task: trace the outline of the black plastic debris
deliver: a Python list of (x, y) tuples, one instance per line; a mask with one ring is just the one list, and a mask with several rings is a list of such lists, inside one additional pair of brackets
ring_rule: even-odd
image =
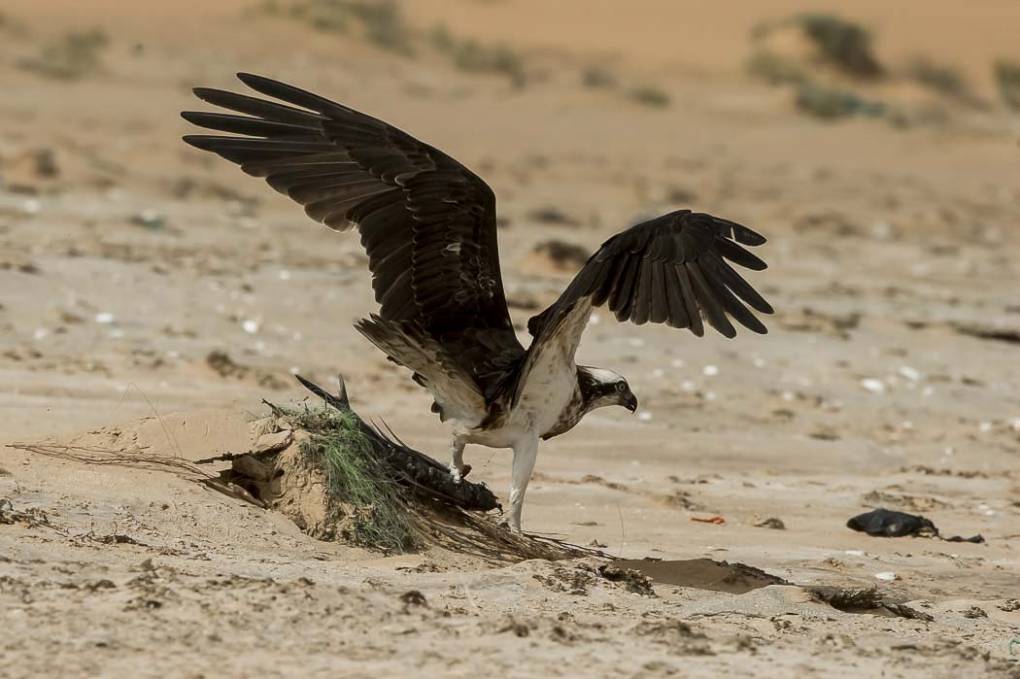
[(847, 521), (847, 527), (853, 530), (867, 533), (868, 535), (882, 537), (902, 537), (906, 536), (937, 537), (946, 541), (957, 542), (984, 543), (984, 539), (980, 534), (967, 538), (956, 536), (946, 538), (941, 536), (939, 531), (932, 521), (926, 517), (880, 508), (853, 517)]

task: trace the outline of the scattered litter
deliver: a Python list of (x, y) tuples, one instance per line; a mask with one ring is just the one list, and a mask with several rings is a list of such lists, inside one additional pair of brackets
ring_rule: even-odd
[(645, 411), (641, 411), (638, 415), (638, 419), (643, 422), (646, 422), (652, 420), (653, 416), (651, 412)]
[(22, 205), (22, 211), (28, 215), (37, 215), (41, 210), (41, 204), (39, 200), (33, 198), (25, 201)]
[[(888, 615), (931, 622), (935, 618), (931, 615), (902, 603), (886, 599), (876, 586), (864, 587), (851, 587), (847, 588), (826, 586), (816, 586), (809, 589), (812, 594), (820, 600), (839, 610), (850, 613), (858, 613)], [(875, 576), (892, 575), (895, 580), (895, 573), (880, 573)]]
[(33, 334), (34, 339), (39, 340), (43, 339), (49, 334), (49, 330), (45, 328), (40, 327), (35, 330)]
[(108, 312), (100, 312), (95, 315), (94, 319), (96, 323), (103, 324), (109, 324), (114, 323), (115, 317), (112, 313)]
[(609, 581), (622, 584), (627, 591), (644, 596), (655, 597), (656, 595), (652, 586), (652, 579), (636, 569), (623, 567), (612, 564), (597, 567), (596, 572), (602, 577)]
[(997, 608), (1001, 611), (1005, 612), (1009, 612), (1020, 611), (1020, 599), (1012, 598), (1007, 600), (1002, 603), (997, 605)]
[(956, 536), (945, 538), (941, 536), (938, 529), (932, 521), (922, 516), (880, 508), (855, 516), (848, 520), (847, 527), (853, 530), (867, 533), (868, 535), (882, 537), (902, 537), (906, 536), (935, 537), (952, 542), (960, 542), (983, 543), (984, 539), (980, 534), (967, 538)]
[(149, 230), (156, 231), (164, 229), (167, 225), (167, 221), (164, 215), (154, 209), (146, 209), (130, 217), (130, 222), (135, 225), (140, 226)]
[(768, 517), (753, 524), (754, 527), (759, 527), (777, 530), (785, 530), (786, 528), (785, 523), (780, 519), (776, 517)]
[(899, 577), (893, 572), (879, 572), (874, 575), (875, 578), (884, 581), (895, 581)]
[(242, 322), (242, 327), (245, 332), (250, 334), (254, 334), (258, 332), (260, 328), (260, 323), (256, 320), (251, 319), (247, 319)]
[(712, 515), (714, 516), (705, 517), (691, 516), (690, 519), (691, 521), (714, 524), (715, 525), (723, 525), (726, 523), (726, 519), (720, 515)]
[(898, 537), (919, 535), (928, 537), (938, 535), (938, 530), (930, 520), (918, 515), (912, 515), (901, 512), (883, 509), (878, 509), (853, 517), (847, 522), (847, 526), (854, 530), (864, 532), (872, 536), (893, 537)]
[(719, 374), (719, 368), (714, 365), (706, 365), (703, 369), (703, 374), (710, 377), (715, 376)]
[(872, 393), (881, 394), (886, 392), (886, 385), (882, 380), (874, 378), (866, 378), (861, 380), (860, 385), (866, 390)]

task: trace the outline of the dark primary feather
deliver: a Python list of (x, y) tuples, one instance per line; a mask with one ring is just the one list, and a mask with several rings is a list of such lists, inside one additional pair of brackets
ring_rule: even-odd
[(774, 309), (731, 266), (729, 261), (754, 270), (766, 269), (766, 264), (743, 247), (764, 244), (765, 238), (745, 226), (709, 215), (681, 210), (634, 226), (609, 239), (587, 262), (558, 300), (543, 312), (529, 321), (529, 330), (536, 338), (547, 323), (573, 305), (576, 300), (591, 296), (593, 306), (607, 306), (620, 321), (667, 323), (672, 327), (687, 328), (700, 337), (704, 332), (702, 317), (723, 336), (732, 337), (737, 333), (730, 319), (759, 334), (768, 331), (751, 310), (770, 315)]
[(195, 88), (198, 98), (231, 112), (183, 112), (184, 119), (218, 134), (185, 136), (184, 141), (200, 149), (214, 152), (303, 205), (308, 216), (340, 231), (356, 225), (367, 254), (381, 317), (387, 321), (414, 322), (432, 336), (447, 342), (486, 393), (493, 370), (489, 357), (494, 346), (503, 365), (507, 355), (524, 353), (512, 328), (501, 279), (496, 238), (495, 195), (483, 181), (451, 157), (384, 122), (296, 87), (255, 75), (239, 74), (239, 79), (255, 91), (276, 101), (209, 88)]

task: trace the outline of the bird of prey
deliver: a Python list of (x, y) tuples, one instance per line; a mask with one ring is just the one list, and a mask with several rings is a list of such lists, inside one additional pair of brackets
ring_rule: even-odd
[(413, 371), (413, 379), (434, 396), (433, 411), (452, 426), (451, 472), (458, 480), (470, 470), (462, 458), (467, 443), (514, 450), (507, 522), (511, 531), (520, 532), (523, 502), (540, 441), (569, 431), (591, 410), (614, 404), (635, 412), (638, 403), (625, 378), (609, 369), (575, 365), (575, 352), (594, 307), (606, 307), (621, 321), (663, 323), (703, 336), (705, 322), (727, 338), (736, 335), (731, 318), (755, 333), (767, 330), (750, 309), (769, 315), (773, 308), (731, 265), (762, 271), (767, 264), (743, 247), (765, 243), (762, 235), (735, 222), (683, 209), (631, 226), (603, 243), (549, 308), (529, 320), (530, 347), (522, 346), (511, 323), (500, 273), (495, 194), (481, 178), (446, 154), (387, 123), (307, 91), (260, 76), (241, 73), (239, 79), (257, 93), (277, 101), (208, 88), (195, 88), (197, 98), (231, 112), (183, 112), (184, 119), (218, 134), (187, 135), (184, 142), (219, 155), (303, 205), (308, 216), (339, 232), (355, 228), (367, 253), (378, 313), (359, 321), (355, 327), (394, 362)]

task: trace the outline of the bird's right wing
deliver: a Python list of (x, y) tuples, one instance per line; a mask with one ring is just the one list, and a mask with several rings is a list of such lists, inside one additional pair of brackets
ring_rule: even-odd
[(734, 337), (736, 332), (730, 318), (756, 333), (766, 334), (767, 328), (747, 307), (764, 314), (773, 313), (771, 305), (731, 266), (731, 262), (753, 270), (764, 270), (766, 263), (743, 247), (765, 244), (765, 238), (747, 227), (711, 215), (681, 210), (636, 225), (608, 239), (588, 261), (553, 305), (528, 321), (529, 332), (539, 341), (544, 328), (553, 324), (557, 318), (575, 308), (577, 301), (588, 298), (594, 307), (607, 305), (619, 321), (664, 323), (677, 328), (687, 328), (700, 337), (704, 333), (703, 316), (711, 326), (726, 337)]

